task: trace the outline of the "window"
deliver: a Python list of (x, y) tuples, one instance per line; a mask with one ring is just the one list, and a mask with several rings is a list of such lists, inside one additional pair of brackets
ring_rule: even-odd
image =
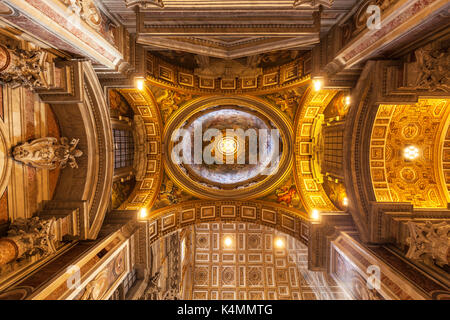
[(340, 175), (342, 170), (343, 160), (343, 131), (340, 127), (336, 126), (337, 127), (326, 127), (324, 137), (324, 168), (326, 171)]
[(121, 168), (128, 167), (132, 166), (133, 162), (134, 150), (134, 144), (133, 139), (132, 132), (127, 130), (123, 130), (113, 129), (114, 143), (114, 150), (115, 148), (114, 157), (115, 160), (114, 165), (115, 169)]
[(124, 293), (125, 297), (126, 295), (129, 290), (133, 285), (136, 281), (136, 270), (134, 269), (128, 273), (123, 282)]

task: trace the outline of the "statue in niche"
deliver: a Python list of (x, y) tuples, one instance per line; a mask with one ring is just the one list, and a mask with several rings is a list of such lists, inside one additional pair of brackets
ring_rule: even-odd
[(405, 256), (410, 259), (422, 261), (427, 264), (433, 264), (433, 262), (442, 267), (447, 264), (449, 264), (450, 232), (450, 224), (443, 222), (434, 224), (429, 221), (422, 225), (410, 221), (407, 223), (410, 235), (406, 240), (409, 245), (409, 249)]
[(59, 144), (57, 139), (52, 137), (46, 137), (31, 141), (15, 147), (13, 150), (14, 159), (37, 168), (46, 169), (64, 168), (68, 163), (71, 168), (78, 168), (78, 166), (75, 158), (79, 157), (84, 153), (81, 151), (76, 149), (79, 139), (74, 139), (69, 143), (68, 138), (62, 137)]

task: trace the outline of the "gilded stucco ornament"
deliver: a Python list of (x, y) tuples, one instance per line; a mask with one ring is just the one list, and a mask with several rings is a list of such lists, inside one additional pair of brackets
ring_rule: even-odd
[(81, 151), (76, 149), (79, 139), (72, 139), (69, 144), (68, 138), (62, 137), (59, 144), (57, 139), (52, 137), (46, 137), (31, 141), (15, 147), (13, 150), (14, 159), (37, 168), (46, 169), (64, 168), (68, 163), (71, 168), (78, 168), (78, 166), (75, 158), (80, 157), (84, 153)]

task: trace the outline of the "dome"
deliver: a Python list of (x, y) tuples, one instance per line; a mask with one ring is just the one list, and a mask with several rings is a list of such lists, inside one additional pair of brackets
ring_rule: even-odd
[(289, 148), (286, 139), (291, 139), (290, 129), (287, 125), (283, 115), (266, 108), (264, 104), (258, 100), (252, 101), (241, 99), (225, 98), (227, 99), (213, 99), (207, 102), (193, 104), (175, 114), (167, 127), (166, 134), (169, 142), (165, 153), (169, 175), (173, 173), (174, 180), (185, 190), (196, 196), (206, 198), (214, 198), (225, 195), (235, 198), (245, 198), (263, 194), (272, 189), (280, 176), (284, 176), (286, 168), (290, 166), (291, 158)]

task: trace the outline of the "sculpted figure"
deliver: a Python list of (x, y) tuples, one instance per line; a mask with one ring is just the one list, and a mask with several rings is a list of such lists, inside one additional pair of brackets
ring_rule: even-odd
[(34, 140), (15, 147), (13, 150), (14, 159), (37, 168), (46, 169), (64, 168), (68, 163), (71, 168), (78, 168), (75, 158), (79, 157), (83, 154), (82, 151), (75, 149), (80, 139), (73, 139), (69, 144), (69, 139), (62, 137), (59, 144), (57, 139), (52, 137), (47, 137)]
[(407, 238), (407, 242), (409, 245), (409, 249), (406, 255), (407, 258), (422, 261), (429, 264), (435, 262), (438, 266), (443, 266), (449, 263), (448, 259), (450, 244), (450, 225), (445, 222), (434, 224), (428, 221), (422, 226), (410, 221), (408, 224), (408, 228), (411, 236)]
[(44, 51), (38, 50), (33, 50), (27, 51), (19, 48), (11, 49), (0, 45), (0, 82), (8, 85), (14, 88), (20, 86), (30, 89), (33, 89), (46, 87), (47, 84), (44, 77), (45, 70), (42, 62), (46, 55)]
[(440, 90), (446, 92), (450, 92), (450, 82), (447, 74), (450, 67), (450, 49), (444, 50), (433, 50), (421, 48), (415, 51), (415, 54), (419, 73), (416, 84), (416, 89), (426, 89), (432, 91)]

